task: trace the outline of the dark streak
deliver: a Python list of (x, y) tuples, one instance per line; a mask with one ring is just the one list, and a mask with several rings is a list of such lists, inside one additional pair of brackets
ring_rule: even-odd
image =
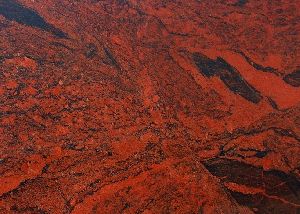
[(68, 38), (67, 34), (66, 34), (62, 31), (59, 29), (48, 23), (35, 11), (29, 8), (27, 8), (17, 2), (18, 1), (12, 0), (0, 0), (0, 14), (4, 16), (7, 20), (15, 21), (19, 23), (27, 26), (34, 27), (47, 31), (60, 38)]
[(235, 6), (242, 7), (245, 6), (248, 2), (248, 0), (238, 0), (237, 2), (232, 5)]
[(287, 83), (295, 87), (299, 87), (300, 85), (300, 70), (297, 70), (293, 72), (285, 76), (284, 76), (283, 80)]
[(268, 153), (268, 151), (258, 151), (255, 155), (255, 157), (260, 158), (261, 158), (265, 157)]
[(41, 172), (42, 170), (42, 173), (47, 173), (47, 172), (49, 168), (49, 164), (47, 164), (42, 168)]
[(13, 57), (13, 55), (9, 54), (7, 55), (0, 55), (0, 63), (4, 63), (2, 62), (7, 59), (12, 59)]
[(98, 51), (97, 46), (95, 44), (91, 43), (87, 45), (86, 48), (85, 54), (86, 58), (91, 59), (95, 57), (97, 55)]
[(241, 96), (247, 100), (254, 103), (259, 103), (262, 97), (258, 91), (253, 87), (245, 80), (243, 78), (237, 70), (220, 57), (215, 60), (209, 58), (201, 54), (197, 53), (192, 56), (198, 68), (203, 75), (207, 77), (218, 76), (224, 83), (232, 92)]
[(269, 127), (263, 128), (257, 127), (249, 130), (240, 128), (235, 130), (231, 133), (230, 133), (227, 131), (216, 135), (211, 138), (210, 141), (223, 140), (232, 140), (240, 138), (242, 136), (254, 136), (261, 133), (272, 130), (273, 131), (277, 134), (281, 136), (285, 136), (290, 137), (300, 142), (300, 138), (293, 130), (280, 128), (281, 127)]
[[(245, 59), (251, 66), (257, 70), (261, 70), (260, 71), (272, 73), (280, 77), (283, 77), (281, 76), (285, 75), (276, 69), (271, 67), (265, 67), (256, 63), (252, 60), (246, 55), (241, 51), (234, 51), (242, 55)], [(300, 70), (297, 70), (293, 72), (284, 76), (283, 79), (286, 83), (290, 85), (295, 87), (299, 87), (300, 85)]]
[(62, 43), (58, 42), (50, 42), (50, 45), (52, 45), (56, 47), (61, 47), (71, 51), (73, 51), (75, 50)]
[(20, 208), (15, 205), (13, 206), (12, 206), (11, 210), (14, 211), (18, 213), (26, 213), (30, 212), (31, 213), (42, 214), (46, 214), (49, 213), (44, 210), (36, 206), (34, 207), (24, 207)]
[(289, 204), (283, 203), (279, 200), (275, 200), (271, 197), (258, 193), (254, 195), (245, 195), (242, 193), (229, 190), (231, 194), (240, 204), (251, 208), (254, 207), (258, 209), (259, 213), (265, 213), (264, 210), (271, 208), (285, 209), (287, 214), (293, 208), (292, 204), (299, 204), (300, 202), (299, 196), (300, 190), (300, 181), (293, 175), (282, 172), (277, 170), (265, 171), (261, 168), (234, 160), (215, 158), (204, 162), (205, 167), (215, 176), (221, 179), (222, 182), (231, 182), (249, 187), (263, 189), (267, 195), (275, 196), (291, 203)]
[(268, 97), (267, 96), (268, 101), (272, 107), (273, 109), (278, 110), (278, 105), (277, 104), (272, 98)]
[(264, 158), (270, 151), (271, 150), (266, 150), (262, 151), (255, 149), (250, 149), (252, 148), (246, 149), (241, 148), (240, 151), (251, 151), (256, 153), (254, 155), (246, 156), (242, 156), (242, 158), (250, 158), (254, 157), (259, 158)]
[(111, 62), (111, 64), (115, 66), (118, 70), (122, 70), (121, 67), (111, 52), (108, 48), (104, 47), (104, 50), (106, 55), (109, 59)]
[(20, 182), (18, 186), (13, 189), (8, 191), (9, 192), (6, 192), (1, 195), (0, 196), (1, 199), (8, 197), (9, 197), (9, 195), (15, 194), (19, 191), (21, 190), (28, 185), (34, 182), (34, 181), (39, 179), (40, 177), (38, 176), (36, 177), (31, 179), (27, 179)]
[(282, 76), (282, 73), (281, 73), (276, 69), (272, 67), (265, 67), (259, 64), (258, 64), (255, 62), (244, 53), (241, 51), (235, 51), (240, 54), (241, 54), (250, 65), (257, 70), (261, 70), (260, 71), (272, 73), (278, 76)]

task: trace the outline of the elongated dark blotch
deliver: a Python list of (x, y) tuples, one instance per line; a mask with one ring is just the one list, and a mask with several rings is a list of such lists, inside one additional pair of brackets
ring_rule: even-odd
[(68, 38), (67, 34), (65, 33), (61, 30), (48, 23), (35, 11), (29, 8), (25, 7), (14, 0), (0, 0), (0, 15), (4, 16), (7, 20), (15, 21), (21, 24), (32, 27), (35, 27), (51, 33), (56, 36), (60, 38)]
[[(220, 158), (216, 158), (202, 162), (211, 174), (219, 178), (223, 184), (231, 184), (235, 185), (236, 189), (228, 189), (234, 199), (241, 205), (256, 209), (258, 213), (269, 213), (268, 210), (281, 210), (282, 212), (277, 213), (297, 213), (297, 207), (290, 206), (293, 204), (299, 204), (300, 200), (299, 196), (300, 192), (300, 182), (296, 176), (280, 171), (276, 170), (264, 171), (263, 168), (258, 167), (234, 160)], [(248, 194), (244, 191), (245, 187), (250, 190), (258, 190)], [(262, 158), (266, 155), (259, 154), (258, 158)]]
[(220, 78), (229, 89), (232, 92), (241, 96), (247, 100), (256, 104), (259, 103), (262, 98), (259, 91), (258, 91), (246, 81), (236, 69), (225, 61), (223, 58), (219, 57), (215, 60), (211, 59), (204, 55), (196, 52), (193, 56), (194, 61), (197, 66), (199, 70), (205, 77), (209, 77), (216, 76)]
[(300, 70), (297, 70), (285, 76), (283, 79), (285, 82), (295, 87), (300, 87)]

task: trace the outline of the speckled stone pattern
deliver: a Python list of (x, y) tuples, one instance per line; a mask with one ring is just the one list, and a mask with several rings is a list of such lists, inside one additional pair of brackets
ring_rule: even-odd
[(7, 214), (180, 214), (300, 214), (300, 1), (298, 0), (92, 0), (0, 0), (0, 214)]

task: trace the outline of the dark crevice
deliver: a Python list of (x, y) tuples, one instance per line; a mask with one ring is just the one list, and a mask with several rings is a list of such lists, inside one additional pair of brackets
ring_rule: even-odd
[(199, 70), (205, 77), (209, 77), (216, 76), (220, 78), (229, 89), (232, 92), (241, 96), (247, 100), (256, 104), (259, 103), (262, 98), (259, 92), (244, 79), (237, 70), (220, 57), (215, 60), (211, 59), (204, 55), (197, 53), (193, 54), (193, 58)]
[(68, 38), (67, 34), (62, 31), (59, 29), (48, 23), (35, 11), (29, 8), (25, 7), (14, 0), (0, 0), (0, 14), (9, 20), (18, 22), (19, 23), (27, 26), (34, 27), (38, 28), (51, 33), (56, 36), (60, 38)]

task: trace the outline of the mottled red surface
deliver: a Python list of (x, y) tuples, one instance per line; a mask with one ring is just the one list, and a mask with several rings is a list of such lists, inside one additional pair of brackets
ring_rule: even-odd
[(298, 0), (266, 1), (244, 0), (90, 0), (0, 0), (0, 213), (70, 213), (74, 214), (97, 213), (180, 213), (223, 213), (227, 214), (240, 213), (300, 213), (300, 35), (300, 6)]

